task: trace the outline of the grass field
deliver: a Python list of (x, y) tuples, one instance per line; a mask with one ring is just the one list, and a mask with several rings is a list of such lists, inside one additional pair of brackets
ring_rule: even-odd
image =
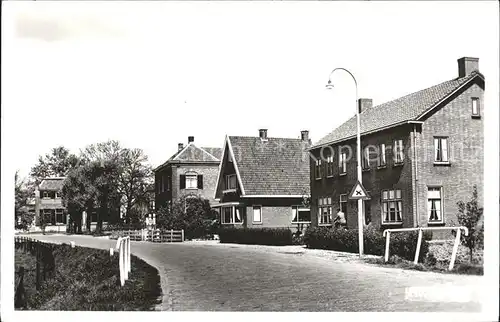
[[(160, 278), (157, 270), (137, 257), (132, 256), (131, 272), (124, 286), (120, 286), (119, 277), (118, 253), (111, 258), (108, 251), (82, 247), (73, 248), (64, 244), (55, 246), (54, 252), (56, 267), (54, 277), (43, 282), (39, 291), (35, 291), (35, 271), (28, 271), (25, 277), (25, 285), (28, 310), (80, 310), (117, 311), (152, 310), (161, 300)], [(34, 257), (16, 249), (15, 263), (17, 272), (19, 266), (23, 265), (27, 270), (34, 270), (35, 266)]]

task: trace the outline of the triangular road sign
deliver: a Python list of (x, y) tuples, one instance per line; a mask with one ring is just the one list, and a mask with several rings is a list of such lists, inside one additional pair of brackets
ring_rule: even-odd
[(354, 187), (353, 188), (349, 196), (349, 199), (369, 199), (368, 193), (367, 192), (360, 182), (358, 181)]

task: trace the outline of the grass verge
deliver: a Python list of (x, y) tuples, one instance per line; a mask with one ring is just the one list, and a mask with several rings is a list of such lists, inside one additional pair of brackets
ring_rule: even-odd
[[(108, 251), (83, 247), (72, 248), (68, 245), (55, 245), (54, 252), (56, 271), (53, 277), (43, 282), (39, 291), (35, 291), (35, 276), (33, 271), (25, 277), (27, 305), (29, 310), (47, 310), (120, 311), (153, 310), (155, 305), (161, 302), (161, 295), (160, 278), (157, 270), (140, 259), (132, 255), (131, 260), (131, 272), (124, 286), (120, 286), (119, 277), (118, 253), (111, 258)], [(16, 249), (16, 272), (19, 265), (24, 265), (26, 269), (31, 270), (35, 268), (34, 258), (30, 260), (31, 255)]]
[(449, 271), (447, 265), (428, 265), (420, 263), (415, 264), (411, 261), (406, 260), (398, 256), (391, 256), (388, 262), (385, 262), (383, 257), (371, 258), (365, 258), (364, 260), (366, 263), (386, 267), (424, 271), (452, 274), (475, 275), (483, 275), (483, 266), (479, 264), (462, 263), (458, 263), (454, 266), (453, 270)]

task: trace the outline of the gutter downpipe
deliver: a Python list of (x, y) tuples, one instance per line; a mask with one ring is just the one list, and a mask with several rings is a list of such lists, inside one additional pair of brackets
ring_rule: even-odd
[(414, 225), (415, 227), (419, 227), (419, 205), (418, 201), (419, 197), (418, 192), (418, 164), (417, 149), (416, 124), (414, 124), (413, 131), (413, 144), (414, 156), (415, 176), (413, 179), (414, 184), (415, 188), (414, 190), (415, 198), (415, 208), (416, 210), (414, 216)]

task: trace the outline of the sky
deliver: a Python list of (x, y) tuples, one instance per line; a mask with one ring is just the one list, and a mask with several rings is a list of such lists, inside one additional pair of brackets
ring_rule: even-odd
[(349, 69), (357, 78), (359, 98), (371, 98), (376, 105), (458, 76), (457, 59), (464, 56), (478, 57), (480, 70), (488, 80), (498, 80), (498, 49), (494, 45), (498, 39), (498, 5), (494, 2), (243, 2), (3, 2), (2, 37), (2, 131), (10, 140), (16, 168), (26, 176), (39, 157), (61, 144), (75, 153), (89, 144), (115, 139), (128, 148), (143, 148), (153, 166), (161, 164), (175, 152), (179, 142), (186, 144), (188, 136), (194, 136), (198, 146), (222, 147), (226, 135), (257, 136), (259, 128), (267, 128), (269, 137), (300, 137), (300, 130), (308, 130), (314, 143), (355, 114), (355, 86), (348, 74), (340, 72), (332, 76), (334, 91), (324, 89), (331, 71), (338, 66)]

